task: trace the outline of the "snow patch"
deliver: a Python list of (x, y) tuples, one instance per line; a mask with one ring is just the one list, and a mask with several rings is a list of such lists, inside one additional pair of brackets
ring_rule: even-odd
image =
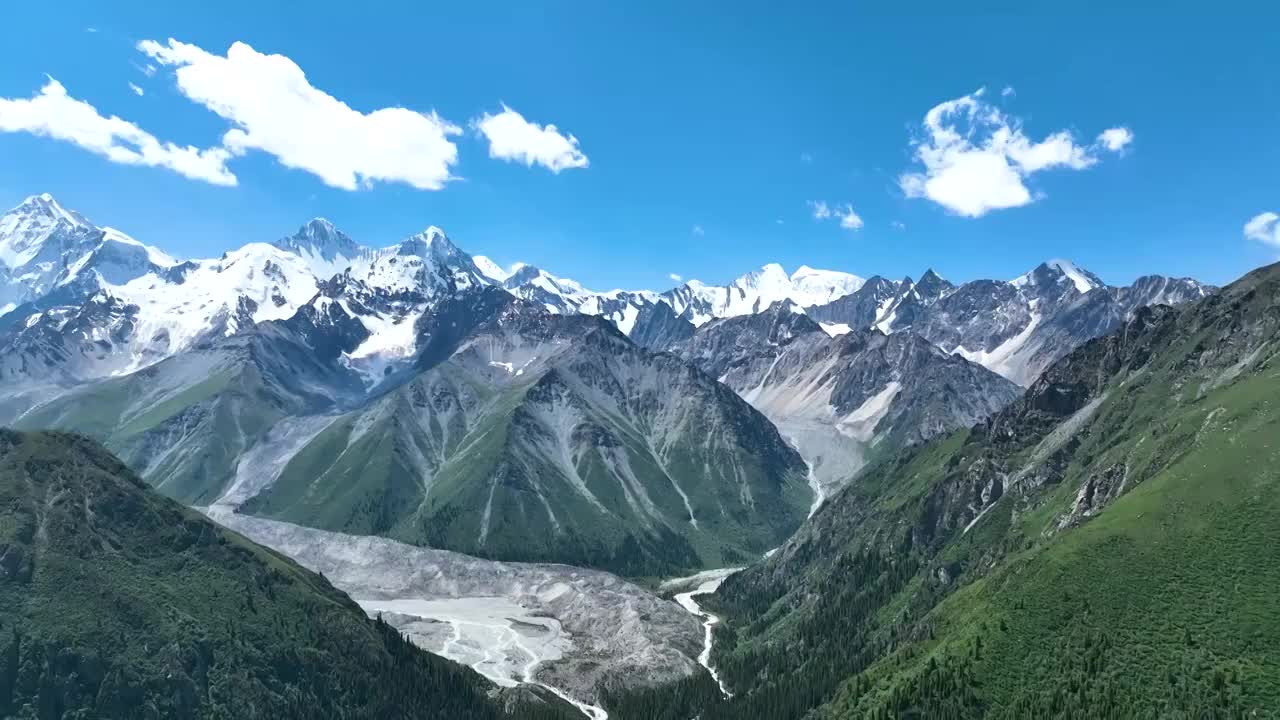
[(841, 433), (864, 442), (871, 440), (879, 423), (888, 413), (893, 399), (902, 387), (896, 380), (888, 383), (876, 394), (868, 398), (856, 409), (838, 421), (837, 428)]
[(1032, 316), (1025, 328), (1015, 336), (1011, 337), (990, 351), (970, 351), (959, 344), (949, 352), (960, 356), (1008, 378), (1019, 377), (1022, 365), (1018, 358), (1026, 348), (1028, 342), (1043, 317), (1035, 311), (1038, 300), (1031, 302)]

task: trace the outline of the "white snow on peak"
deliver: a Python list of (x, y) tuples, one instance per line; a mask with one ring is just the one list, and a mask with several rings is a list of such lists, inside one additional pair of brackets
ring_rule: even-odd
[(265, 243), (251, 243), (216, 260), (195, 261), (179, 285), (152, 272), (119, 285), (104, 283), (104, 290), (111, 295), (139, 307), (135, 336), (139, 341), (133, 349), (135, 360), (126, 370), (137, 369), (156, 357), (150, 343), (163, 341), (165, 353), (170, 354), (184, 349), (211, 333), (230, 334), (240, 329), (235, 320), (242, 296), (257, 305), (251, 316), (252, 322), (286, 319), (317, 293), (316, 279), (307, 263), (297, 255)]
[[(1092, 274), (1082, 270), (1071, 261), (1059, 259), (1052, 259), (1043, 264), (1047, 267), (1056, 271), (1060, 275), (1059, 282), (1071, 282), (1078, 292), (1085, 294), (1101, 285)], [(1033, 284), (1035, 269), (1010, 281), (1013, 286), (1021, 288)]]
[(497, 283), (501, 283), (505, 281), (522, 266), (520, 263), (515, 264), (510, 271), (504, 269), (495, 262), (486, 256), (480, 255), (472, 256), (473, 261), (480, 272), (486, 277)]
[(806, 265), (803, 265), (790, 275), (790, 281), (795, 291), (791, 298), (803, 306), (819, 305), (827, 303), (855, 292), (865, 284), (865, 280), (857, 275), (838, 271), (814, 269)]
[(168, 268), (179, 264), (176, 259), (157, 248), (145, 244), (114, 228), (108, 227), (103, 227), (104, 237), (104, 242), (111, 241), (140, 248), (145, 252), (149, 262), (161, 268)]
[(1066, 260), (1054, 259), (1046, 263), (1051, 267), (1056, 269), (1063, 273), (1075, 286), (1080, 293), (1086, 293), (1094, 289), (1099, 285), (1092, 280), (1073, 263)]
[(858, 276), (836, 271), (819, 270), (805, 266), (790, 274), (778, 263), (769, 263), (754, 271), (738, 277), (726, 286), (712, 286), (693, 280), (661, 295), (677, 314), (684, 314), (696, 325), (701, 325), (713, 319), (738, 316), (762, 311), (777, 301), (789, 300), (802, 308), (826, 303), (855, 291), (866, 282)]
[(0, 262), (11, 269), (21, 268), (40, 256), (47, 241), (61, 228), (66, 230), (93, 229), (92, 225), (80, 215), (65, 209), (47, 194), (29, 197), (0, 217)]

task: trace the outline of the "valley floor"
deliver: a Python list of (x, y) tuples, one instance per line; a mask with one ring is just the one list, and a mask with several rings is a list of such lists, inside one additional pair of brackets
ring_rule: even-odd
[[(707, 664), (709, 629), (700, 626), (703, 615), (681, 600), (678, 605), (607, 573), (568, 566), (495, 562), (446, 551), (411, 546), (376, 537), (343, 535), (234, 513), (228, 505), (204, 508), (212, 519), (288, 556), (325, 577), (356, 600), (370, 615), (380, 615), (421, 647), (471, 667), (501, 686), (535, 683), (570, 701), (593, 720), (607, 718), (606, 710), (595, 705), (603, 682), (649, 686), (686, 679)], [(713, 571), (693, 593), (710, 592), (731, 571)]]

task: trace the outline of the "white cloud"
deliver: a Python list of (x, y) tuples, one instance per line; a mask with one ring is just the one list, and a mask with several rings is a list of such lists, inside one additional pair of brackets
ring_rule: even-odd
[(551, 124), (543, 126), (528, 121), (518, 112), (503, 104), (502, 112), (495, 114), (486, 113), (472, 122), (473, 127), (489, 141), (489, 157), (497, 159), (521, 162), (531, 167), (536, 163), (556, 173), (565, 169), (589, 167), (589, 158), (580, 150), (578, 139), (571, 134), (567, 136), (560, 133), (556, 126)]
[(1016, 95), (1015, 89), (1011, 86), (1005, 86), (1001, 92), (1001, 96), (1006, 98), (1012, 96)]
[(670, 273), (667, 277), (671, 280), (678, 283), (683, 282), (683, 278), (680, 274), (674, 273)]
[(1250, 219), (1244, 226), (1243, 231), (1245, 237), (1254, 240), (1280, 248), (1280, 215), (1275, 212), (1268, 211), (1259, 214)]
[(1098, 143), (1107, 150), (1111, 152), (1120, 152), (1129, 144), (1133, 141), (1133, 135), (1132, 131), (1125, 127), (1108, 128), (1100, 133), (1097, 139)]
[(844, 204), (833, 207), (824, 201), (809, 201), (809, 205), (812, 211), (812, 215), (815, 220), (821, 221), (833, 218), (838, 220), (840, 227), (850, 230), (860, 229), (864, 224), (862, 218), (855, 212), (850, 204)]
[[(1093, 147), (1078, 145), (1070, 131), (1060, 130), (1036, 142), (1024, 134), (1019, 119), (1009, 117), (984, 99), (984, 91), (980, 89), (972, 94), (944, 102), (929, 110), (922, 123), (923, 136), (915, 142), (915, 159), (922, 169), (900, 175), (898, 184), (908, 197), (929, 199), (955, 213), (967, 217), (979, 217), (990, 211), (1026, 205), (1043, 196), (1031, 192), (1025, 181), (1033, 174), (1054, 168), (1083, 169), (1098, 163), (1097, 150), (1111, 150), (1110, 142), (1117, 139), (1104, 133)], [(1116, 150), (1132, 139), (1132, 133), (1124, 129), (1126, 137)]]
[(864, 224), (862, 219), (853, 209), (848, 203), (834, 210), (834, 215), (839, 219), (839, 223), (842, 228), (850, 230), (856, 230), (861, 228)]
[(129, 88), (134, 94), (138, 96), (142, 96), (145, 94), (143, 89), (137, 85), (133, 83), (128, 83)]
[(0, 132), (25, 132), (68, 142), (120, 164), (167, 168), (187, 177), (219, 185), (234, 186), (238, 181), (225, 165), (232, 154), (223, 148), (201, 149), (164, 142), (132, 123), (115, 116), (105, 117), (92, 105), (69, 95), (62, 84), (50, 77), (38, 94), (31, 98), (0, 99)]
[(379, 182), (402, 182), (419, 189), (437, 190), (453, 178), (450, 169), (457, 161), (457, 147), (449, 138), (462, 130), (434, 113), (423, 113), (397, 106), (363, 113), (311, 85), (302, 69), (287, 56), (261, 54), (243, 42), (232, 43), (225, 57), (210, 53), (196, 46), (169, 39), (166, 44), (144, 39), (137, 48), (162, 65), (175, 67), (177, 87), (187, 97), (211, 110), (234, 125), (222, 138), (225, 148), (238, 155), (257, 149), (275, 156), (285, 166), (310, 172), (332, 187), (352, 190)]

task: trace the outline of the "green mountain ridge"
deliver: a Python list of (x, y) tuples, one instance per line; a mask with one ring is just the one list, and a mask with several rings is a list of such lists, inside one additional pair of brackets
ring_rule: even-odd
[(356, 392), (359, 382), (346, 370), (317, 357), (312, 347), (287, 324), (265, 322), (252, 331), (198, 347), (131, 374), (79, 386), (28, 411), (12, 423), (25, 430), (53, 428), (73, 430), (97, 438), (166, 495), (188, 504), (206, 504), (218, 498), (233, 478), (239, 457), (261, 439), (283, 418), (326, 411)]
[(1280, 265), (1252, 272), (1215, 295), (1187, 307), (1146, 309), (1114, 334), (1089, 342), (1050, 367), (1023, 397), (984, 424), (908, 451), (861, 473), (769, 560), (731, 577), (703, 605), (723, 614), (713, 661), (736, 695), (705, 710), (703, 718), (993, 718), (1268, 717), (1280, 707), (1280, 606), (1272, 596), (1280, 575), (1274, 551), (1280, 535)]
[(132, 374), (79, 386), (27, 411), (14, 423), (21, 429), (59, 428), (97, 437), (161, 492), (192, 506), (226, 502), (231, 489), (244, 511), (326, 530), (377, 535), (497, 559), (581, 564), (635, 576), (667, 575), (747, 562), (781, 543), (802, 522), (812, 499), (804, 462), (765, 417), (729, 390), (678, 358), (640, 348), (599, 317), (555, 315), (493, 287), (447, 295), (414, 325), (417, 353), (367, 387), (343, 356), (368, 337), (344, 304), (349, 287), (339, 282), (287, 321), (261, 323), (247, 332), (199, 346)]
[(500, 691), (471, 670), (418, 650), (386, 624), (367, 618), (357, 605), (322, 578), (152, 491), (117, 459), (89, 439), (61, 433), (20, 433), (0, 429), (0, 717), (27, 718), (568, 718), (582, 715), (544, 691), (521, 688)]
[(810, 500), (802, 461), (763, 417), (730, 391), (677, 358), (644, 351), (595, 318), (534, 315), (518, 308), (474, 329), (435, 364), (365, 406), (340, 417), (293, 456), (274, 483), (243, 505), (243, 512), (341, 532), (375, 534), (491, 558), (565, 562), (605, 568), (637, 577), (742, 563), (781, 543), (801, 520)]

